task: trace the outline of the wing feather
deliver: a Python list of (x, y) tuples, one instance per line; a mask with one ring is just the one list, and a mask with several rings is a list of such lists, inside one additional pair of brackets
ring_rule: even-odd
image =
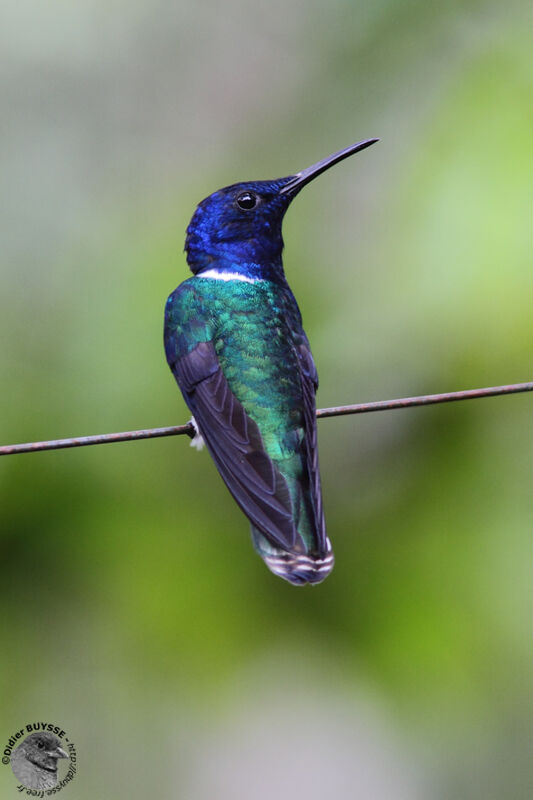
[(200, 342), (187, 354), (177, 358), (170, 365), (172, 370), (218, 469), (233, 497), (250, 520), (273, 545), (289, 549), (295, 544), (297, 534), (293, 518), (289, 489), (284, 477), (266, 452), (259, 428), (249, 416), (231, 390), (219, 364), (214, 346), (211, 342)]
[(311, 496), (318, 541), (325, 553), (327, 549), (327, 537), (323, 507), (318, 452), (318, 442), (315, 398), (318, 385), (318, 376), (309, 345), (306, 339), (298, 347), (300, 370), (303, 394), (303, 405), (305, 432), (304, 442), (305, 456), (310, 483)]

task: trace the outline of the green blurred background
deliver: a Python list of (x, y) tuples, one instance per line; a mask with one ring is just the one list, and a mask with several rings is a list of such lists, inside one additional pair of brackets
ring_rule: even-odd
[[(0, 13), (1, 173), (0, 443), (7, 443), (182, 423), (189, 417), (162, 354), (162, 311), (167, 294), (186, 277), (183, 233), (198, 200), (223, 184), (286, 175), (358, 139), (379, 135), (381, 143), (328, 172), (301, 194), (284, 221), (286, 272), (300, 304), (321, 378), (319, 406), (532, 380), (533, 8), (528, 1), (429, 3), (425, 0), (220, 2), (9, 0)], [(58, 721), (77, 744), (80, 772), (66, 793), (75, 799), (164, 797), (182, 800), (321, 797), (381, 800), (528, 798), (533, 797), (533, 521), (531, 396), (522, 396), (324, 421), (319, 426), (325, 507), (338, 565), (323, 586), (298, 590), (271, 575), (252, 550), (246, 521), (232, 501), (205, 452), (198, 454), (181, 438), (18, 456), (0, 460), (2, 633), (0, 739), (34, 720)], [(8, 766), (0, 766), (1, 797), (15, 796), (15, 781)]]

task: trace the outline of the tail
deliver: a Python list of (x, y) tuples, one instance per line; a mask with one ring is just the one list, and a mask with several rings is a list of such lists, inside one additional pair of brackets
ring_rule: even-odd
[(257, 528), (251, 526), (252, 541), (256, 550), (267, 566), (273, 573), (294, 585), (316, 584), (322, 582), (332, 571), (334, 564), (334, 556), (330, 540), (326, 537), (327, 549), (325, 553), (303, 552), (291, 552), (272, 546)]

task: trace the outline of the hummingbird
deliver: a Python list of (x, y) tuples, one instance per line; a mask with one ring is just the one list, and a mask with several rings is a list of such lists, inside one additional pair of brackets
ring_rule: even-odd
[(379, 141), (374, 138), (355, 143), (299, 172), (280, 179), (242, 182), (219, 189), (199, 203), (188, 227), (185, 244), (186, 259), (193, 276), (181, 283), (166, 301), (164, 338), (167, 361), (191, 412), (196, 433), (192, 444), (205, 444), (230, 493), (250, 521), (253, 545), (270, 570), (293, 585), (317, 584), (324, 580), (334, 567), (334, 557), (324, 520), (318, 453), (315, 397), (319, 381), (299, 308), (287, 281), (282, 262), (282, 222), (288, 207), (300, 190), (331, 166)]

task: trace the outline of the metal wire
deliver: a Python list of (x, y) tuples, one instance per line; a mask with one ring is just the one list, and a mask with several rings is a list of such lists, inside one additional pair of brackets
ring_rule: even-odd
[[(326, 408), (317, 410), (317, 419), (330, 417), (428, 405), (494, 396), (513, 394), (533, 391), (533, 381), (530, 382), (445, 393), (419, 396)], [(195, 431), (192, 422), (182, 425), (88, 436), (1, 446), (0, 456), (102, 444), (181, 435), (194, 436)]]

